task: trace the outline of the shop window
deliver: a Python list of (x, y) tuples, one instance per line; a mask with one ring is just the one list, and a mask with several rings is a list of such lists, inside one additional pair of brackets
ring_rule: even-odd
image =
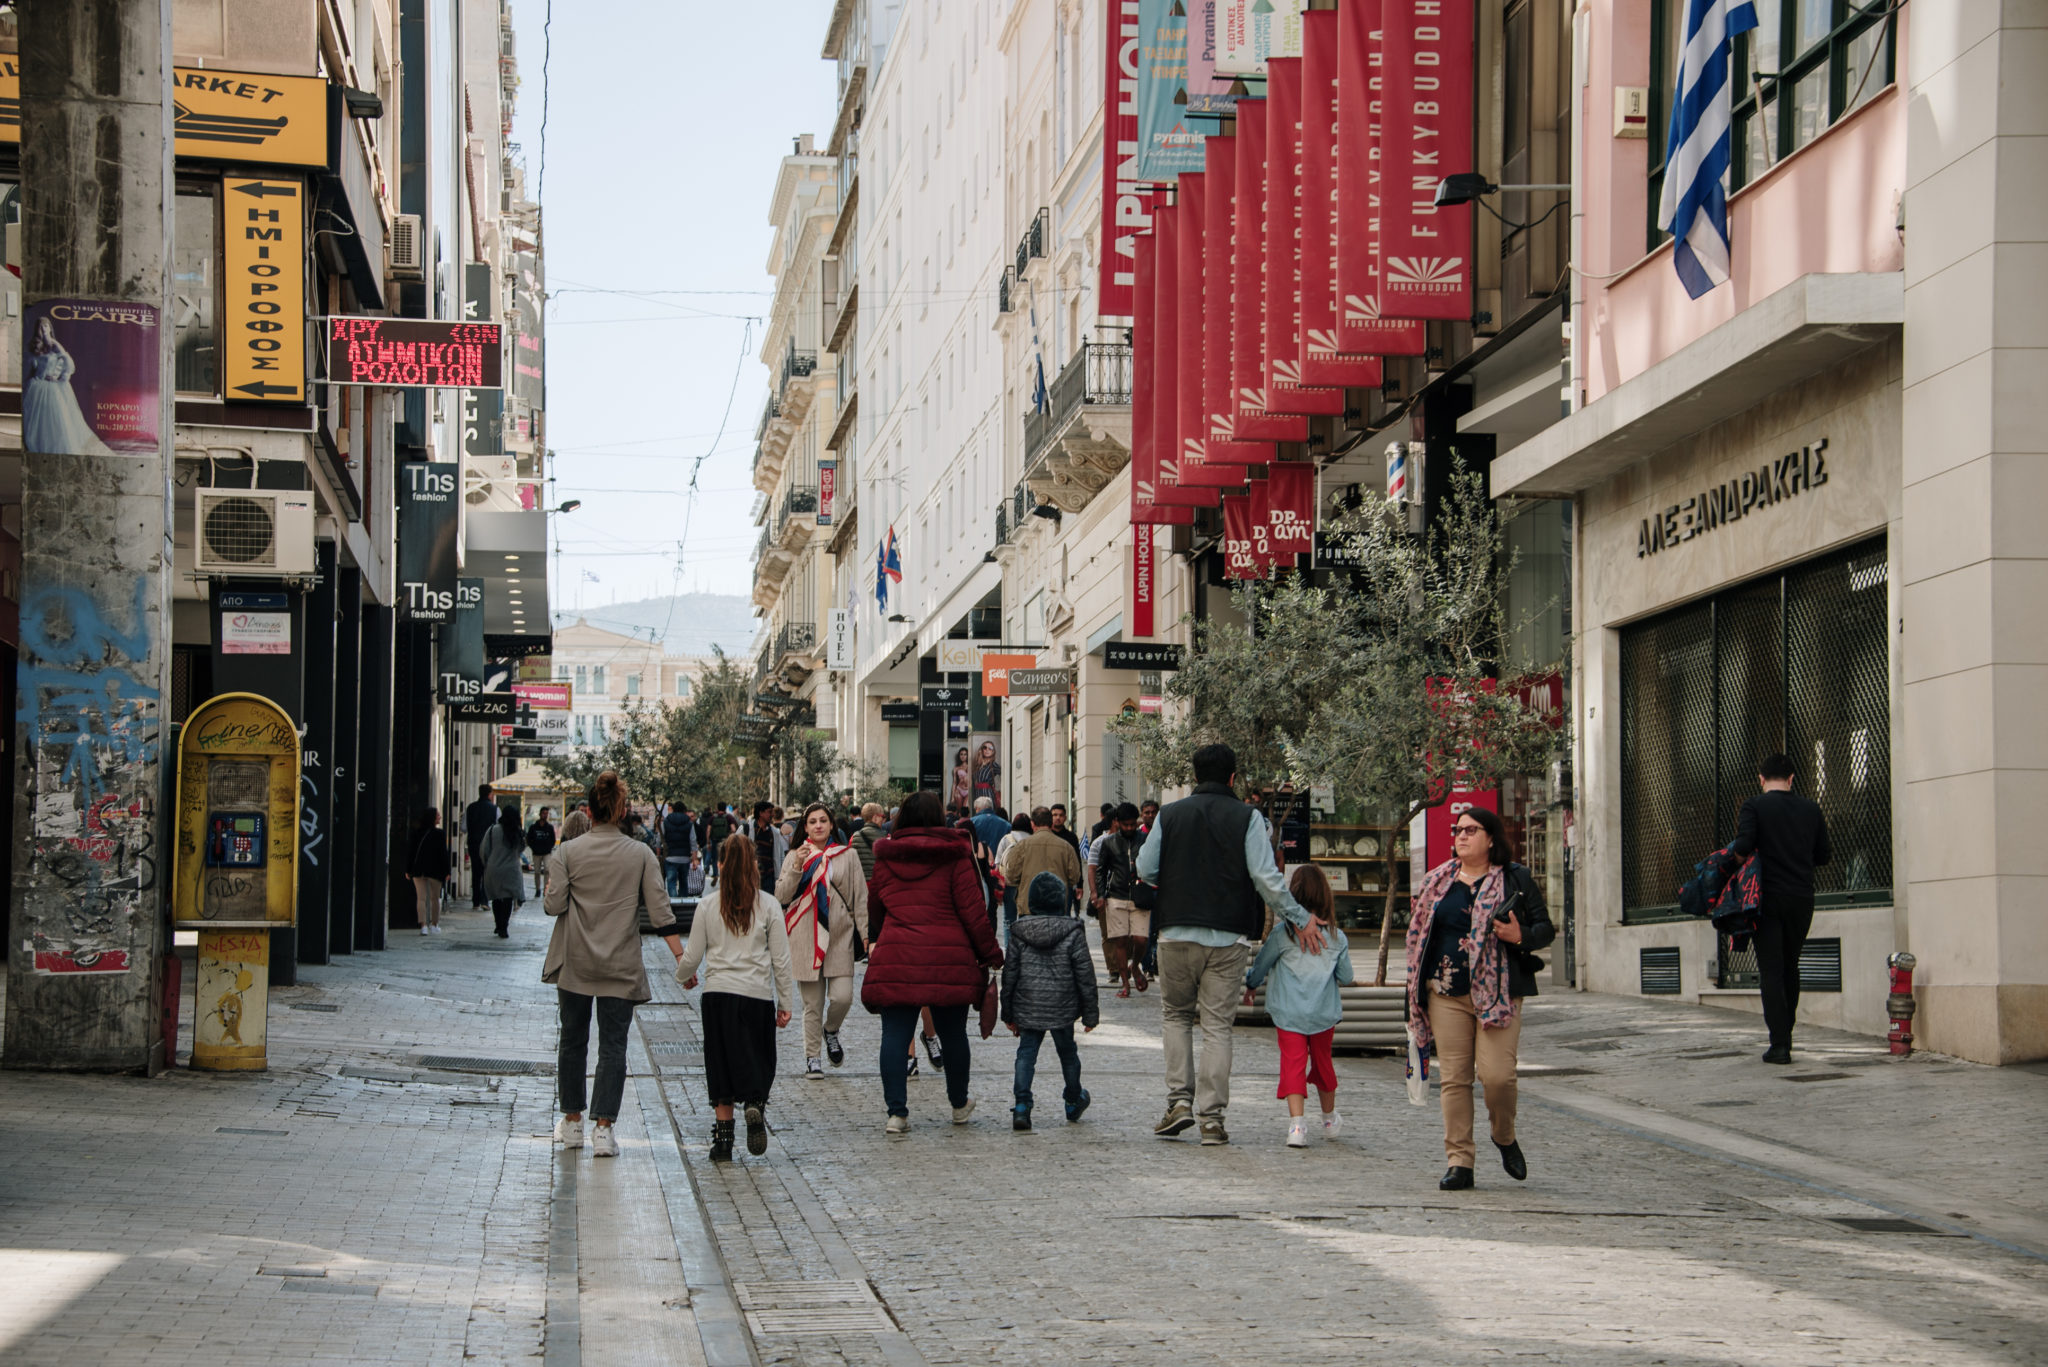
[[(1861, 5), (1852, 0), (1753, 0), (1760, 27), (1734, 39), (1730, 79), (1732, 83), (1731, 190), (1743, 187), (1885, 89), (1895, 77), (1895, 29), (1890, 15), (1895, 7), (1880, 0)], [(1654, 247), (1667, 236), (1657, 225), (1669, 121), (1688, 0), (1655, 0), (1652, 12), (1652, 77), (1650, 111), (1649, 246)]]
[(1892, 840), (1887, 546), (1881, 537), (1626, 628), (1620, 634), (1622, 748), (1620, 782), (1624, 919), (1632, 922), (1674, 918), (1678, 889), (1699, 859), (1733, 839), (1741, 803), (1757, 790), (1754, 770), (1763, 756), (1782, 749), (1799, 767), (1798, 790), (1820, 803), (1828, 822), (1833, 858), (1815, 877), (1819, 905), (1884, 904), (1892, 894)]
[(212, 396), (219, 393), (220, 344), (217, 309), (219, 242), (218, 214), (212, 193), (181, 193), (177, 196), (173, 247), (171, 313), (174, 353), (174, 384), (177, 392)]

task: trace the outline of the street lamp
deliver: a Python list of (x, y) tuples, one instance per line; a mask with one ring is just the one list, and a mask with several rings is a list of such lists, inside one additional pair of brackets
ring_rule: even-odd
[(571, 513), (582, 506), (582, 501), (577, 499), (570, 499), (563, 502), (551, 511), (562, 514)]
[(1457, 173), (1443, 179), (1438, 184), (1433, 201), (1436, 207), (1452, 207), (1472, 202), (1482, 197), (1502, 192), (1555, 192), (1568, 193), (1573, 187), (1567, 183), (1543, 183), (1499, 185), (1490, 182), (1480, 173)]

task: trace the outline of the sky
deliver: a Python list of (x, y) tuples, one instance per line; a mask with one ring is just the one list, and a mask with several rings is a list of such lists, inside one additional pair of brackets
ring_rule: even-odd
[(770, 296), (768, 206), (781, 159), (801, 132), (828, 137), (836, 110), (835, 67), (819, 57), (830, 0), (778, 0), (757, 6), (617, 0), (594, 4), (552, 0), (512, 0), (521, 77), (514, 132), (543, 209), (547, 282), (547, 432), (556, 483), (544, 496), (548, 506), (580, 498), (580, 509), (551, 519), (560, 545), (551, 600), (557, 611), (678, 592), (750, 593), (753, 546), (751, 459), (770, 376), (758, 357)]

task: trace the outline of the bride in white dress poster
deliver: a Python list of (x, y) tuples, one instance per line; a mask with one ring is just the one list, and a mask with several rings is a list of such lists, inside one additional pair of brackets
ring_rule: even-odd
[(77, 370), (76, 362), (58, 340), (51, 320), (46, 316), (37, 321), (34, 338), (24, 359), (22, 402), (24, 451), (37, 453), (109, 455), (113, 454), (93, 431), (82, 412), (71, 382)]

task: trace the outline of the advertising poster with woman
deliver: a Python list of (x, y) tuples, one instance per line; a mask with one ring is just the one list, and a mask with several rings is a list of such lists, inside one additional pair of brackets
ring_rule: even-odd
[(1004, 807), (1002, 766), (999, 759), (998, 736), (994, 733), (975, 733), (970, 737), (971, 801), (987, 796), (995, 807)]
[(22, 430), (24, 451), (35, 453), (94, 455), (122, 454), (155, 455), (159, 448), (161, 365), (159, 314), (150, 305), (61, 298), (42, 301), (26, 309), (24, 332), (26, 342), (22, 371)]

